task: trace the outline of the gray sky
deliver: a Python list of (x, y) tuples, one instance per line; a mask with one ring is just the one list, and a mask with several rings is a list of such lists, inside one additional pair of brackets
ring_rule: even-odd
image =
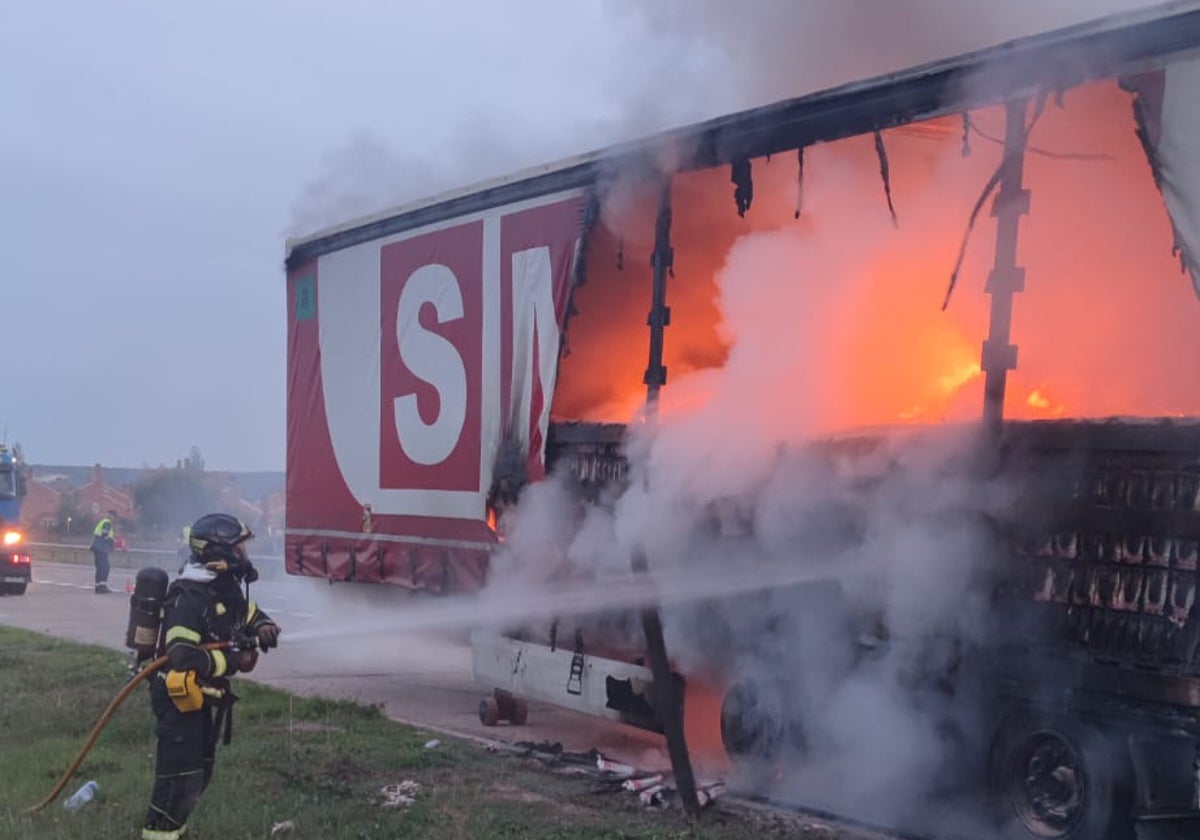
[(282, 262), (285, 237), (443, 189), (662, 128), (1120, 9), (1155, 5), (1137, 0), (753, 0), (734, 4), (705, 0), (560, 0), (367, 2), (363, 0), (236, 0), (113, 2), (41, 0), (8, 4), (0, 18), (0, 250), (5, 256), (0, 290), (7, 342), (0, 437), (22, 442), (31, 461), (122, 466), (173, 462), (197, 444), (215, 469), (283, 469), (285, 428), (285, 320)]

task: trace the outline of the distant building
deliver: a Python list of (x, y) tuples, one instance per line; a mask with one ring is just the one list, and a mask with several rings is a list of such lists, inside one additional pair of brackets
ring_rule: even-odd
[(111, 511), (115, 512), (118, 520), (131, 521), (135, 514), (132, 494), (126, 490), (105, 483), (101, 465), (97, 464), (93, 469), (92, 480), (75, 491), (76, 508), (82, 517), (90, 517), (93, 523)]
[[(132, 490), (138, 482), (165, 468), (105, 468), (98, 464), (91, 468), (62, 465), (27, 466), (28, 491), (22, 506), (22, 526), (40, 536), (88, 538), (96, 522), (111, 510), (116, 512), (121, 535), (138, 534), (140, 539), (156, 539), (161, 536), (154, 527), (140, 521)], [(260, 473), (213, 473), (196, 470), (214, 509), (234, 514), (247, 523), (261, 540), (258, 550), (269, 551), (284, 528), (284, 499), (282, 474)], [(173, 524), (167, 529), (172, 540), (177, 539), (179, 526)], [(242, 485), (251, 489), (244, 492)]]
[[(43, 484), (57, 491), (61, 494), (70, 491), (73, 487), (69, 479), (66, 475), (59, 473), (40, 473), (36, 475), (36, 479)], [(28, 467), (28, 475), (32, 477), (35, 475), (33, 467)]]
[(232, 483), (222, 484), (218, 489), (218, 508), (223, 512), (231, 514), (237, 517), (247, 524), (251, 529), (257, 532), (261, 530), (265, 521), (261, 506), (242, 498), (237, 489)]
[(66, 483), (61, 476), (37, 476), (31, 468), (26, 471), (26, 494), (21, 505), (21, 526), (29, 531), (49, 533), (55, 528), (62, 503), (63, 493), (62, 485)]

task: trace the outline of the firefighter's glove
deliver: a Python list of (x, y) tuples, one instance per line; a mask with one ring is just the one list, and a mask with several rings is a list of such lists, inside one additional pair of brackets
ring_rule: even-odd
[(258, 660), (258, 651), (253, 649), (239, 650), (237, 653), (237, 669), (239, 673), (248, 673), (254, 670)]
[(281, 630), (279, 626), (272, 622), (267, 622), (257, 628), (257, 639), (259, 647), (264, 651), (266, 651), (277, 646)]

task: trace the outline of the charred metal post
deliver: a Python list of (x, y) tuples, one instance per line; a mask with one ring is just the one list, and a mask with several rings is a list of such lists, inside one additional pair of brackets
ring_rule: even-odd
[(735, 186), (734, 198), (739, 217), (744, 217), (753, 202), (753, 183), (751, 161), (746, 158), (733, 161), (731, 168), (731, 181)]
[(894, 227), (898, 227), (898, 220), (893, 200), (890, 176), (890, 166), (881, 131), (877, 130), (874, 133), (874, 140), (875, 148), (880, 167), (880, 173), (891, 220)]
[(671, 180), (667, 177), (660, 187), (655, 226), (655, 239), (651, 262), (653, 271), (651, 308), (647, 320), (650, 331), (649, 361), (643, 380), (647, 387), (647, 406), (650, 417), (655, 413), (660, 389), (667, 382), (667, 368), (662, 364), (665, 327), (670, 324), (670, 309), (666, 305), (666, 281), (673, 268), (673, 249), (670, 243), (670, 231), (672, 220), (671, 197)]
[(796, 202), (794, 218), (800, 220), (803, 211), (804, 199), (804, 146), (800, 146), (797, 151), (798, 168), (797, 171), (797, 183)]
[[(693, 817), (699, 815), (700, 805), (685, 737), (683, 698), (671, 672), (666, 650), (661, 618), (658, 607), (648, 607), (642, 611), (641, 619), (647, 646), (647, 657), (653, 675), (655, 708), (661, 720), (679, 796), (685, 811)], [(666, 282), (673, 266), (673, 249), (670, 242), (670, 231), (672, 219), (671, 200), (671, 181), (669, 177), (661, 183), (655, 227), (655, 243), (652, 257), (653, 277), (651, 310), (647, 322), (650, 329), (649, 363), (643, 379), (647, 389), (647, 421), (652, 420), (656, 414), (660, 388), (666, 383), (667, 369), (662, 363), (664, 331), (670, 320), (670, 311), (666, 304)], [(644, 552), (636, 551), (630, 561), (634, 574), (644, 574), (649, 566)]]
[(989, 334), (982, 347), (981, 366), (985, 374), (983, 418), (985, 426), (992, 432), (998, 432), (1003, 420), (1007, 372), (1017, 367), (1018, 347), (1010, 343), (1013, 302), (1013, 296), (1025, 288), (1025, 270), (1016, 264), (1018, 236), (1020, 219), (1030, 211), (1030, 193), (1022, 184), (1026, 140), (1026, 99), (1008, 102), (1006, 109), (1006, 132), (998, 193), (991, 212), (997, 223), (994, 264), (984, 290), (992, 296), (989, 323)]

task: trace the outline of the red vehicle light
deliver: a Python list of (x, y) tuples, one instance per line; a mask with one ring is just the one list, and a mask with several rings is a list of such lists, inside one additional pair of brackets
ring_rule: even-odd
[(13, 554), (10, 561), (14, 564), (31, 564), (31, 555), (25, 555)]

